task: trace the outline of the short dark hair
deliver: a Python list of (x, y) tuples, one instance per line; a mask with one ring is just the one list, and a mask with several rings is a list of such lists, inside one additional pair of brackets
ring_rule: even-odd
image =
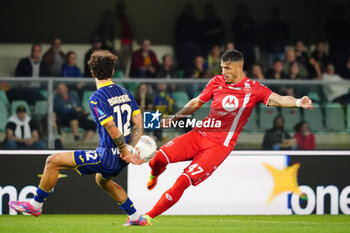
[(68, 51), (66, 56), (67, 60), (70, 56), (71, 55), (73, 54), (76, 55), (76, 52), (72, 51)]
[(282, 60), (277, 58), (278, 59), (274, 59), (273, 64), (274, 64), (278, 62), (284, 63), (283, 62)]
[(164, 64), (164, 62), (167, 57), (171, 57), (173, 60), (173, 56), (170, 54), (164, 54), (162, 57), (162, 61)]
[(94, 52), (88, 62), (90, 69), (95, 76), (98, 80), (104, 80), (112, 77), (113, 73), (113, 69), (114, 71), (116, 66), (117, 61), (117, 57), (107, 50), (100, 50), (95, 52)]
[(34, 43), (33, 43), (31, 47), (31, 51), (33, 51), (35, 47), (40, 47), (40, 50), (42, 48), (41, 44), (36, 42)]
[(226, 50), (221, 56), (221, 60), (224, 62), (235, 62), (240, 61), (244, 62), (243, 54), (240, 52), (236, 50)]
[(51, 42), (52, 46), (54, 44), (55, 40), (60, 40), (62, 43), (62, 39), (59, 37), (53, 37), (53, 38)]

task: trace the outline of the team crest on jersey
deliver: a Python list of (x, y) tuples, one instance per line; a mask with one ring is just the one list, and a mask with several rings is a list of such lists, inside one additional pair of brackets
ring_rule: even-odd
[(225, 110), (229, 112), (231, 112), (235, 111), (238, 107), (239, 102), (236, 96), (231, 95), (227, 95), (229, 96), (224, 97), (222, 101), (222, 105)]

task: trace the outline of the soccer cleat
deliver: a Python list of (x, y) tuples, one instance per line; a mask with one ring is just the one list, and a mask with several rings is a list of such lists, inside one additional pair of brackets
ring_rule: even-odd
[(148, 183), (147, 181), (147, 186), (148, 190), (152, 190), (156, 185), (157, 184), (157, 180), (158, 176), (154, 176), (150, 175), (149, 178)]
[(156, 185), (157, 184), (157, 180), (160, 174), (162, 174), (164, 172), (165, 168), (164, 168), (158, 176), (153, 176), (152, 173), (150, 174), (149, 179), (147, 183), (147, 186), (148, 190), (152, 190)]
[(36, 217), (42, 214), (42, 208), (35, 209), (30, 203), (31, 202), (22, 202), (16, 201), (12, 201), (8, 203), (10, 207), (11, 208), (17, 211), (18, 212), (23, 213), (27, 213)]
[(131, 221), (128, 217), (128, 221), (122, 226), (132, 226), (130, 225), (141, 226), (152, 225), (151, 223), (151, 219), (149, 220), (148, 221), (149, 215), (148, 218), (145, 216), (141, 215), (138, 220), (134, 221)]

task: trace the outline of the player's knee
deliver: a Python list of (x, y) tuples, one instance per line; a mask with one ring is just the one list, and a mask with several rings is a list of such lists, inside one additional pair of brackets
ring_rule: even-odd
[(53, 154), (47, 157), (45, 166), (48, 168), (52, 168), (57, 166), (57, 164), (58, 158), (57, 160), (58, 155), (57, 154)]
[(101, 176), (103, 175), (97, 174), (96, 173), (95, 180), (96, 184), (103, 189), (105, 189), (106, 188), (109, 181), (110, 181), (109, 179), (105, 179)]
[(164, 167), (168, 164), (168, 160), (167, 159), (164, 155), (160, 150), (158, 150), (155, 155), (155, 156), (149, 163), (149, 165), (152, 169), (160, 167)]
[(182, 187), (180, 188), (186, 189), (194, 183), (194, 181), (193, 177), (189, 174), (185, 172), (178, 178), (178, 185)]

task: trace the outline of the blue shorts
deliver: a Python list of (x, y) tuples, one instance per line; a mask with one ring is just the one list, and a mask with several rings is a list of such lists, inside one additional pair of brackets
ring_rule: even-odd
[(75, 165), (75, 169), (79, 175), (84, 175), (100, 173), (105, 178), (113, 177), (118, 175), (127, 165), (127, 163), (123, 162), (119, 163), (115, 169), (111, 170), (104, 168), (101, 164), (101, 159), (97, 152), (93, 151), (78, 150), (73, 152), (73, 157)]

